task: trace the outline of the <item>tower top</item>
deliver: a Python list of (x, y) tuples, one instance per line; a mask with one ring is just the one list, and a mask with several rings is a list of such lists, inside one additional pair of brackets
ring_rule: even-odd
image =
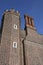
[(36, 30), (35, 26), (34, 25), (34, 18), (31, 17), (26, 14), (24, 15), (25, 21), (25, 25), (28, 29), (28, 27), (32, 29)]
[(15, 11), (12, 7), (12, 9), (8, 10), (9, 9), (5, 10), (4, 14), (9, 13), (13, 14), (20, 15), (19, 11)]

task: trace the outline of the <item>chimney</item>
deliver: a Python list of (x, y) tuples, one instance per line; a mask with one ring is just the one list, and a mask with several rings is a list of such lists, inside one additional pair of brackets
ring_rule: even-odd
[(25, 23), (25, 29), (27, 32), (27, 28), (32, 28), (30, 29), (36, 30), (36, 29), (34, 25), (34, 19), (31, 17), (27, 15), (24, 15)]

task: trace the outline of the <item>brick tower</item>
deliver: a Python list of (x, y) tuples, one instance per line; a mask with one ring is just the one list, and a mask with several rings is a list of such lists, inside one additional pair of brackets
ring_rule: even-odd
[(20, 50), (20, 32), (19, 34), (20, 30), (20, 14), (17, 10), (17, 12), (14, 11), (14, 9), (9, 10), (11, 11), (6, 10), (3, 16), (4, 20), (3, 18), (3, 27), (2, 34), (1, 43), (1, 47), (0, 51), (1, 49), (0, 58), (1, 62), (0, 60), (0, 65), (21, 65), (20, 62), (21, 64), (20, 55), (21, 51)]

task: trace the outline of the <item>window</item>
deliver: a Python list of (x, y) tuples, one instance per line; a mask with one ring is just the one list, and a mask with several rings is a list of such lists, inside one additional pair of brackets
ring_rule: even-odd
[(15, 23), (14, 25), (14, 29), (17, 29), (17, 25)]
[(13, 42), (13, 48), (17, 48), (17, 42)]

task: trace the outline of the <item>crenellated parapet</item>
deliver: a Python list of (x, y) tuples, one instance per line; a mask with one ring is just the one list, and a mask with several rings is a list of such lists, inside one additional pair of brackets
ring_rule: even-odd
[(19, 11), (15, 11), (14, 9), (9, 9), (11, 10), (6, 9), (4, 12), (4, 14), (8, 14), (8, 13), (17, 15), (21, 16), (20, 15)]

